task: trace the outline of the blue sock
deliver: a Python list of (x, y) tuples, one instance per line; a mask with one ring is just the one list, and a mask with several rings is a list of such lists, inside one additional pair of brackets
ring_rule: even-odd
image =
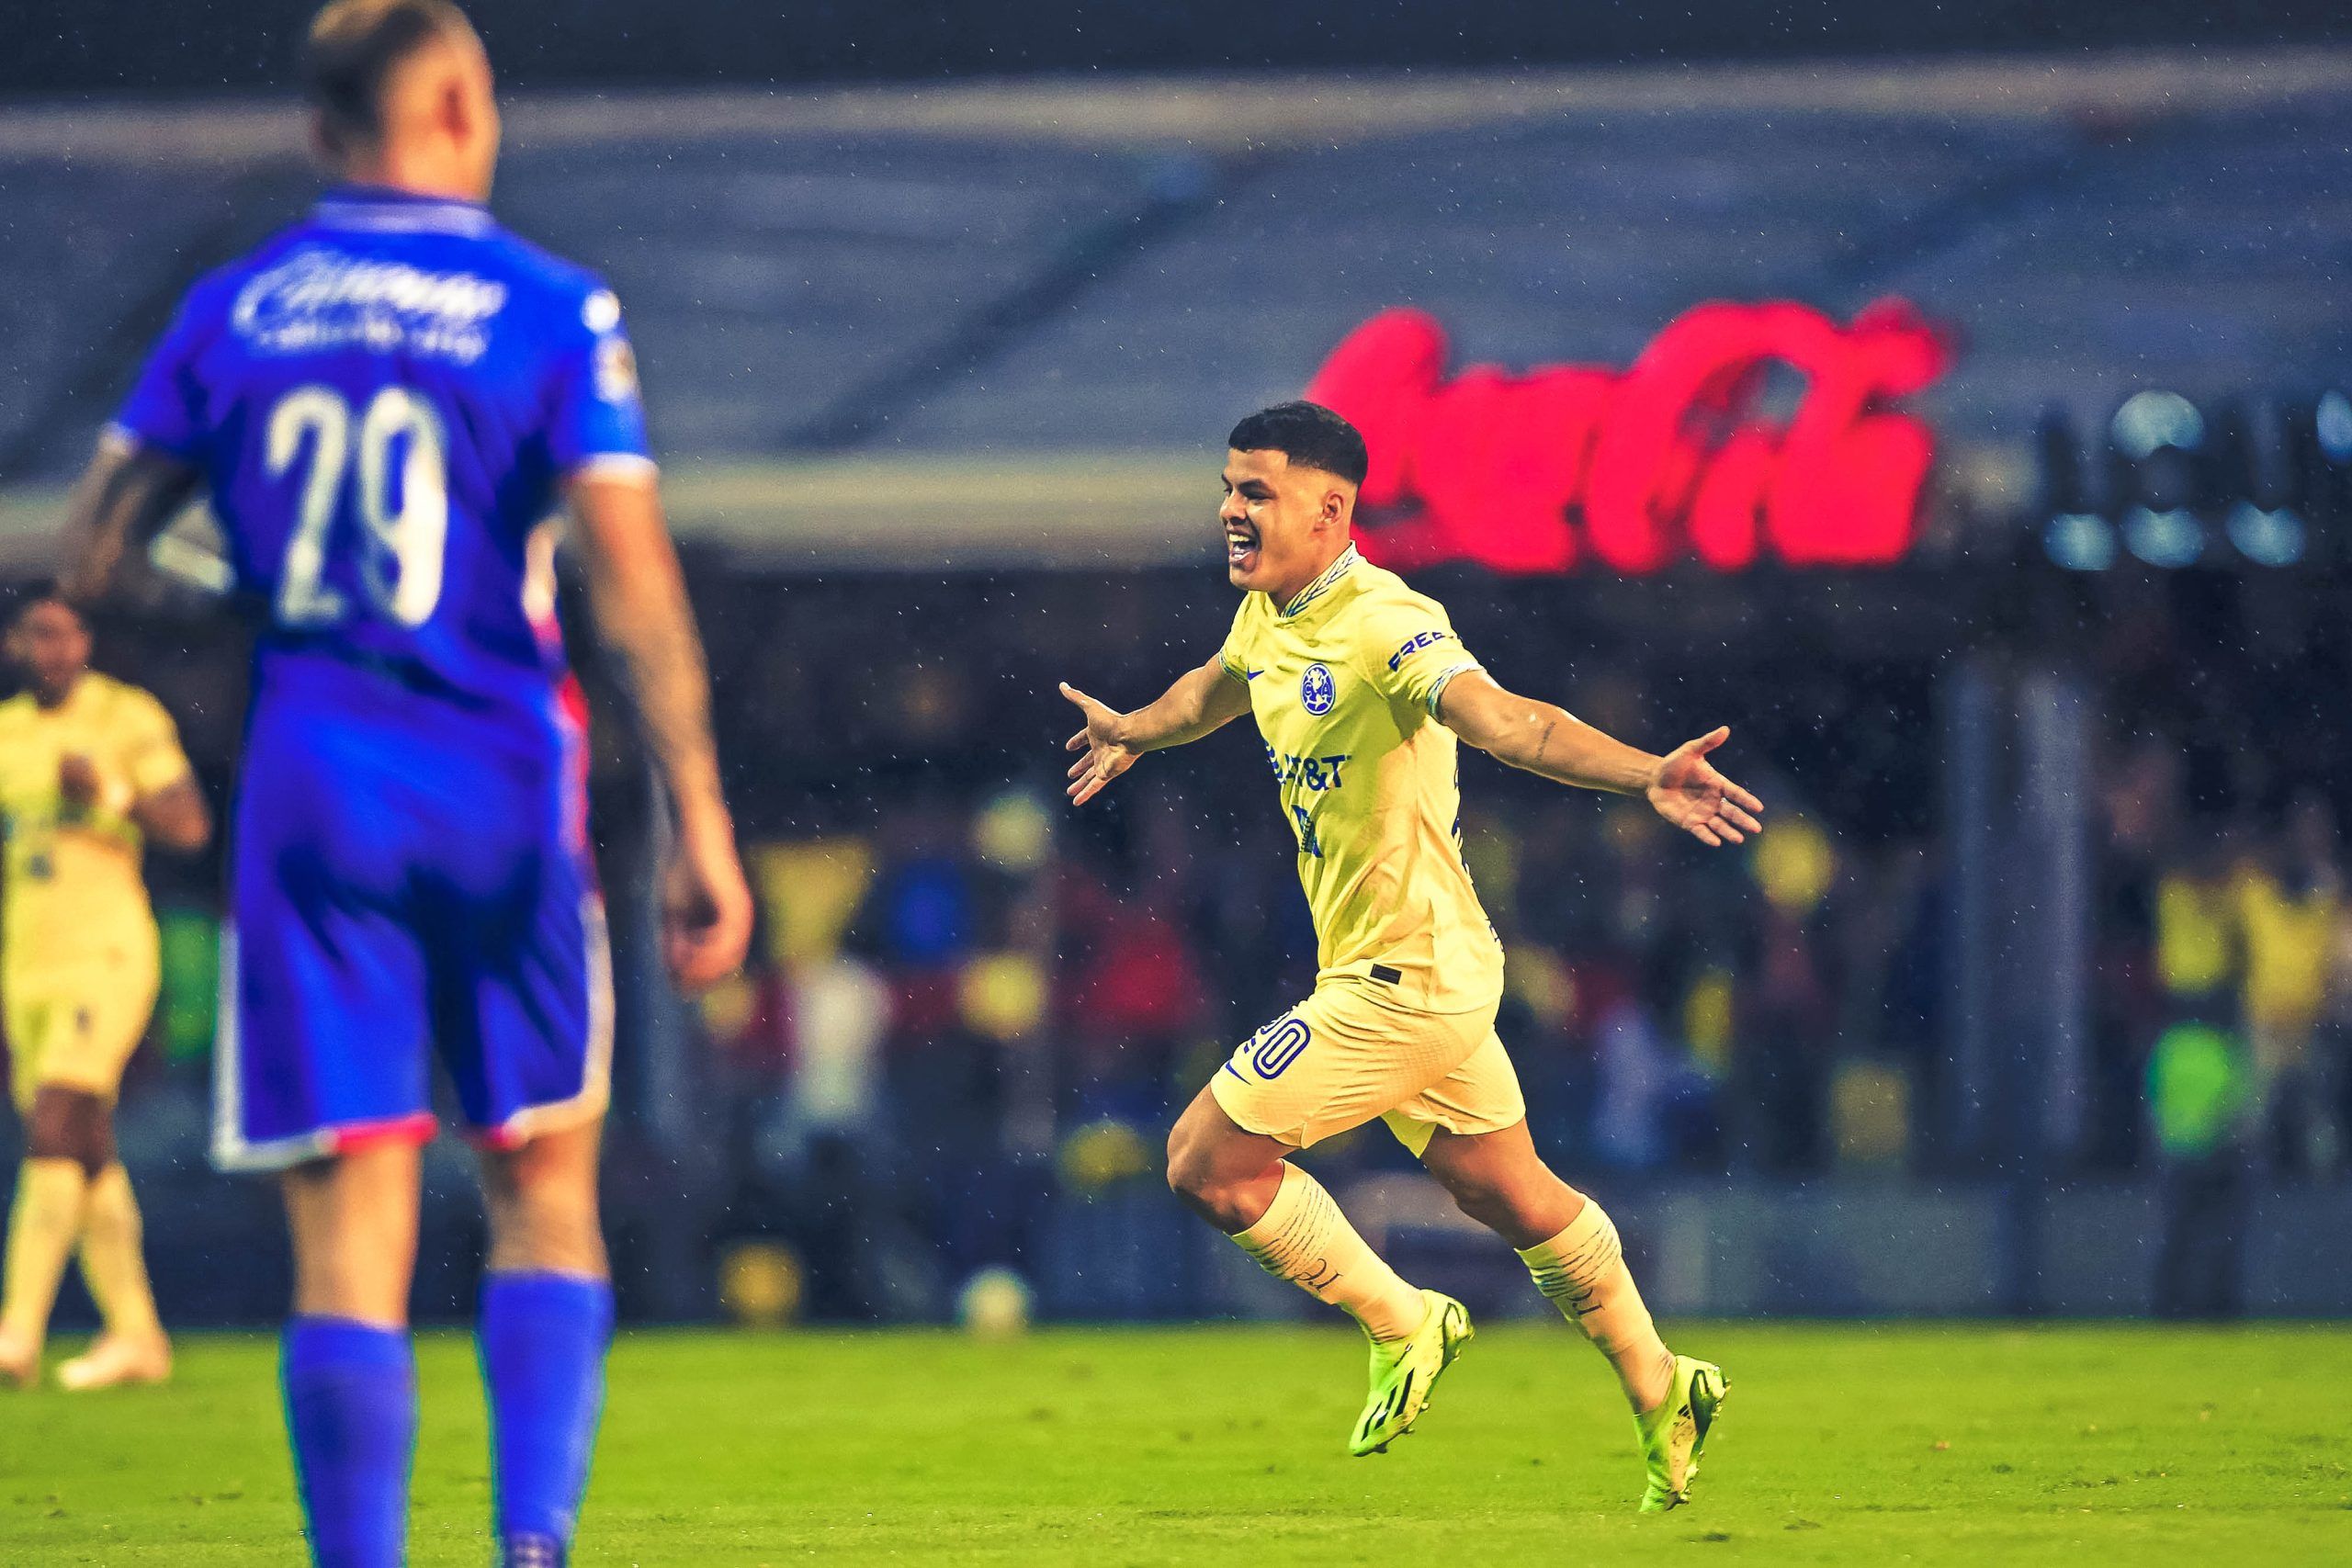
[(553, 1272), (518, 1271), (489, 1273), (481, 1289), (479, 1348), (492, 1416), (496, 1529), (502, 1540), (525, 1534), (544, 1537), (569, 1547), (586, 1487), (603, 1397), (603, 1359), (613, 1328), (614, 1299), (609, 1280)]
[(282, 1376), (288, 1427), (314, 1562), (321, 1568), (397, 1568), (404, 1561), (409, 1478), (417, 1428), (417, 1395), (413, 1349), (406, 1331), (333, 1316), (297, 1316), (287, 1323), (282, 1340)]

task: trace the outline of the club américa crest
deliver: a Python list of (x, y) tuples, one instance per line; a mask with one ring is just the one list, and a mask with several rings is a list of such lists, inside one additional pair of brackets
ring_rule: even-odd
[(1319, 716), (1328, 713), (1333, 705), (1336, 694), (1335, 682), (1330, 671), (1323, 664), (1318, 662), (1308, 665), (1302, 677), (1300, 691), (1302, 705), (1310, 715)]

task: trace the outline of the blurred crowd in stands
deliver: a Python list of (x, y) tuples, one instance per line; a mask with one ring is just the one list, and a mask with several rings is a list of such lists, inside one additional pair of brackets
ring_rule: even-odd
[[(1231, 602), (1213, 575), (797, 581), (728, 573), (699, 583), (734, 796), (763, 918), (752, 966), (671, 1032), (623, 1049), (681, 1055), (729, 1227), (788, 1236), (845, 1312), (882, 1292), (865, 1240), (899, 1232), (962, 1273), (1021, 1252), (1024, 1220), (1050, 1192), (1155, 1180), (1164, 1128), (1237, 1042), (1310, 988), (1315, 942), (1255, 739), (1229, 733), (1144, 762), (1084, 813), (1062, 802), (1060, 743), (1075, 725), (1056, 680), (1133, 705), (1217, 646)], [(1525, 584), (1469, 578), (1442, 587), (1466, 642), (1502, 677), (1632, 739), (1658, 746), (1728, 720), (1725, 768), (1768, 799), (1770, 831), (1747, 849), (1712, 853), (1668, 831), (1638, 802), (1568, 793), (1464, 756), (1465, 852), (1510, 954), (1501, 1028), (1523, 1078), (1537, 1137), (1566, 1172), (1803, 1179), (1843, 1170), (1966, 1177), (1940, 1143), (1953, 980), (1939, 682), (1964, 658), (2026, 656), (2033, 638), (1917, 583), (1858, 589), (1830, 615), (1785, 581), (1775, 610), (1706, 585)], [(2045, 602), (2037, 655), (2083, 681), (2092, 722), (2092, 1021), (2075, 1146), (2054, 1154), (2061, 1175), (2165, 1173), (2228, 1192), (2251, 1171), (2294, 1180), (2343, 1171), (2352, 1079), (2352, 903), (2343, 885), (2346, 743), (2328, 709), (2346, 683), (2346, 628), (2310, 610), (2282, 624), (2255, 592), (2181, 582)], [(233, 765), (235, 649), (211, 641), (183, 656), (166, 629), (116, 627), (101, 661), (157, 687), (216, 790)], [(157, 1031), (190, 1071), (146, 1076), (194, 1099), (211, 1009), (209, 869), (159, 866), (172, 976)], [(602, 748), (597, 796), (607, 840), (646, 831), (632, 764), (618, 739)], [(1405, 1157), (1375, 1126), (1317, 1152), (1326, 1168), (1402, 1167)]]
[[(786, 599), (796, 636), (741, 650), (731, 726), (760, 756), (738, 764), (792, 798), (775, 819), (746, 808), (766, 922), (758, 969), (705, 1010), (736, 1089), (746, 1213), (793, 1213), (850, 1189), (897, 1192), (903, 1220), (954, 1250), (1011, 1246), (1024, 1179), (1084, 1190), (1155, 1177), (1163, 1129), (1235, 1043), (1306, 992), (1314, 947), (1286, 835), (1250, 739), (1225, 735), (1143, 764), (1086, 814), (1062, 805), (1057, 743), (1069, 728), (1051, 682), (1066, 674), (1112, 703), (1138, 704), (1216, 640), (1226, 611), (1219, 595), (1161, 581), (934, 592), (922, 609), (892, 607), (898, 588)], [(1661, 745), (1725, 717), (1736, 728), (1725, 765), (1771, 803), (1771, 829), (1749, 849), (1713, 855), (1667, 832), (1639, 803), (1570, 794), (1465, 757), (1465, 852), (1510, 953), (1503, 1031), (1524, 1081), (1537, 1137), (1566, 1172), (1801, 1179), (1839, 1172), (1983, 1175), (1948, 1148), (1951, 869), (1941, 829), (1939, 677), (1985, 649), (1972, 609), (1860, 649), (1797, 611), (1726, 630), (1716, 601), (1653, 594), (1611, 619), (1594, 596), (1546, 613), (1542, 588), (1487, 584), (1446, 593), (1467, 641), (1498, 673), (1627, 737)], [(2050, 1156), (2056, 1176), (2317, 1179), (2345, 1168), (2352, 1083), (2352, 928), (2336, 805), (2349, 773), (2325, 706), (2346, 675), (2344, 629), (2314, 615), (2279, 626), (2258, 592), (2187, 581), (2088, 601), (2058, 594), (2040, 652), (2083, 684), (2092, 733), (2084, 825), (2095, 876), (2089, 1027), (2071, 1144)], [(1317, 1152), (1326, 1169), (1405, 1165), (1376, 1126)], [(2006, 615), (1990, 623), (2000, 657), (2033, 661)], [(837, 671), (823, 650), (847, 645), (879, 652)]]

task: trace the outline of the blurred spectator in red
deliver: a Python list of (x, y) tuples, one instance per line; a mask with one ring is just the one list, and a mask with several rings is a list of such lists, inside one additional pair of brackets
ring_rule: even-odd
[(1082, 1109), (1094, 1115), (1153, 1116), (1164, 1108), (1170, 1071), (1188, 1032), (1203, 1022), (1207, 992), (1191, 944), (1173, 919), (1140, 898), (1117, 896), (1098, 880), (1075, 871), (1065, 878), (1059, 899), (1064, 923), (1065, 1000), (1063, 1010), (1078, 1047)]
[(1754, 963), (1740, 989), (1729, 1106), (1748, 1166), (1771, 1174), (1794, 1175), (1818, 1170), (1826, 1161), (1826, 1101), (1836, 1021), (1836, 998), (1818, 936), (1804, 918), (1769, 900), (1759, 906)]

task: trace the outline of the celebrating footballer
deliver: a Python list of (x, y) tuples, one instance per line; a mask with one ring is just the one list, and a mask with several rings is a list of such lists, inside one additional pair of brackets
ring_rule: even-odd
[(1368, 452), (1360, 433), (1330, 409), (1295, 400), (1246, 417), (1230, 434), (1220, 512), (1231, 582), (1246, 594), (1222, 648), (1148, 705), (1124, 714), (1065, 683), (1085, 723), (1069, 739), (1069, 799), (1083, 806), (1147, 753), (1198, 739), (1247, 712), (1255, 716), (1297, 846), (1297, 864), (1318, 938), (1318, 973), (1312, 996), (1243, 1042), (1182, 1115), (1169, 1138), (1169, 1183), (1267, 1270), (1354, 1316), (1371, 1340), (1371, 1393), (1348, 1442), (1357, 1456), (1376, 1452), (1409, 1431), (1473, 1328), (1462, 1303), (1406, 1282), (1357, 1233), (1327, 1191), (1289, 1156), (1378, 1117), (1471, 1215), (1517, 1248), (1539, 1289), (1611, 1361), (1632, 1407), (1647, 1470), (1645, 1512), (1685, 1503), (1728, 1384), (1719, 1367), (1668, 1350), (1643, 1303), (1607, 1213), (1552, 1172), (1533, 1148), (1517, 1076), (1494, 1025), (1502, 993), (1503, 950), (1464, 864), (1458, 831), (1457, 738), (1511, 765), (1566, 784), (1645, 797), (1665, 819), (1709, 847), (1739, 843), (1760, 829), (1761, 803), (1707, 760), (1730, 733), (1721, 728), (1658, 757), (1618, 741), (1554, 705), (1509, 692), (1464, 648), (1442, 606), (1359, 555), (1351, 532)]

